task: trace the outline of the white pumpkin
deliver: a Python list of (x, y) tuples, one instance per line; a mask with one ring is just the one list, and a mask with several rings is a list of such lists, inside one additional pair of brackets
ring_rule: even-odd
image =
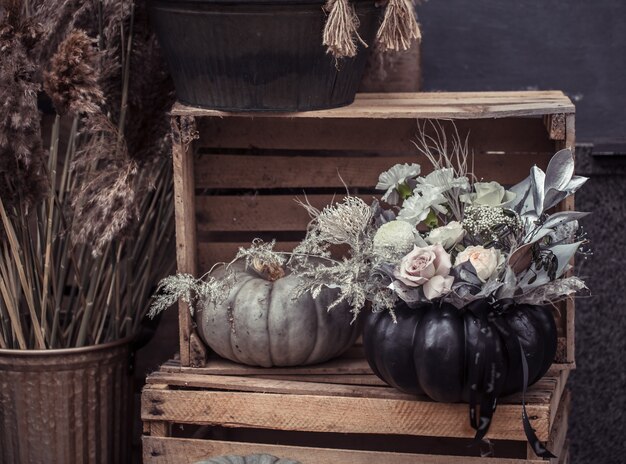
[[(269, 277), (252, 269), (247, 269), (241, 260), (230, 265), (235, 273), (236, 281), (227, 299), (220, 304), (209, 304), (202, 310), (198, 310), (195, 317), (198, 333), (204, 342), (220, 356), (239, 363), (263, 367), (296, 366), (323, 362), (340, 355), (353, 345), (359, 333), (358, 323), (352, 323), (352, 314), (347, 304), (342, 304), (328, 311), (328, 307), (336, 298), (338, 290), (325, 288), (316, 299), (307, 293), (296, 299), (295, 292), (301, 280), (288, 271)], [(224, 270), (220, 269), (212, 274), (216, 277), (223, 275)]]

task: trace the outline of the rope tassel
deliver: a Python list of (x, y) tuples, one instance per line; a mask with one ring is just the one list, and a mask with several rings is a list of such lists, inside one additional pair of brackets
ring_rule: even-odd
[(323, 33), (323, 43), (327, 48), (327, 53), (331, 54), (337, 59), (347, 57), (353, 57), (357, 54), (358, 48), (357, 40), (367, 48), (367, 45), (358, 34), (359, 20), (356, 14), (354, 6), (349, 3), (348, 0), (327, 0), (324, 10), (328, 12), (328, 16)]
[(392, 50), (401, 51), (409, 49), (413, 40), (419, 40), (421, 35), (417, 21), (414, 3), (412, 0), (389, 0), (387, 5), (382, 23), (377, 34), (377, 39), (383, 50)]

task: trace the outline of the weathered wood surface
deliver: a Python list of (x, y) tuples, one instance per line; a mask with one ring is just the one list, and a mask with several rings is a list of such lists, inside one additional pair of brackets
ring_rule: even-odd
[[(176, 390), (154, 391), (147, 387), (142, 396), (142, 421), (167, 420), (175, 423), (209, 425), (217, 424), (228, 427), (265, 428), (274, 430), (347, 433), (399, 434), (424, 436), (469, 438), (474, 436), (474, 431), (470, 426), (467, 417), (467, 404), (445, 404), (423, 401), (356, 397), (255, 393), (206, 390), (202, 391)], [(519, 405), (501, 404), (495, 414), (489, 435), (493, 439), (525, 440), (525, 436), (521, 424), (521, 409)], [(540, 440), (548, 440), (550, 404), (530, 404), (526, 407), (533, 426)]]
[[(422, 176), (432, 171), (432, 167), (426, 158), (412, 151), (402, 156), (358, 156), (351, 155), (343, 156), (341, 152), (334, 152), (329, 156), (320, 156), (313, 153), (309, 155), (237, 155), (209, 154), (199, 156), (195, 164), (194, 172), (196, 189), (266, 189), (285, 188), (302, 190), (315, 188), (332, 188), (345, 189), (346, 185), (352, 188), (363, 188), (374, 189), (378, 181), (378, 175), (396, 164), (407, 163), (420, 163)], [(500, 153), (486, 153), (469, 159), (477, 179), (495, 180), (507, 186), (516, 183), (527, 177), (530, 167), (535, 164), (545, 170), (552, 155), (550, 152), (540, 152), (522, 156), (511, 156)]]
[[(258, 116), (254, 118), (227, 117), (221, 118), (199, 118), (198, 123), (200, 135), (198, 147), (210, 147), (213, 152), (225, 149), (234, 150), (249, 149), (258, 154), (260, 149), (272, 152), (260, 154), (276, 154), (276, 150), (344, 150), (367, 154), (382, 154), (405, 156), (414, 156), (417, 152), (413, 142), (417, 139), (419, 131), (418, 123), (425, 128), (427, 134), (432, 134), (432, 126), (424, 120), (409, 119), (361, 119), (357, 118), (337, 119), (294, 119), (266, 116)], [(454, 125), (448, 120), (438, 120), (450, 141), (456, 126), (462, 138), (470, 133), (469, 148), (476, 156), (488, 153), (509, 155), (535, 153), (554, 153), (554, 141), (550, 139), (542, 118), (526, 116), (497, 119), (454, 119)]]
[[(195, 203), (195, 192), (193, 170), (193, 150), (192, 143), (195, 136), (195, 123), (193, 119), (187, 118), (173, 117), (171, 121), (172, 131), (173, 171), (177, 268), (178, 272), (196, 275), (197, 271), (196, 250)], [(179, 324), (180, 354), (183, 365), (190, 365), (190, 350), (189, 346), (191, 327), (191, 319), (187, 303), (179, 301)]]
[[(574, 106), (569, 98), (559, 91), (524, 91), (520, 92), (457, 92), (435, 93), (372, 93), (358, 94), (353, 105), (335, 109), (292, 113), (271, 113), (271, 117), (292, 118), (368, 118), (375, 119), (420, 118), (443, 119), (449, 118), (468, 119), (525, 116), (543, 116), (547, 114), (566, 113), (574, 113)], [(201, 109), (187, 106), (177, 103), (172, 110), (172, 115), (202, 117), (259, 117), (260, 113), (230, 113), (221, 111)], [(261, 117), (269, 116), (269, 113), (264, 113)]]
[[(319, 378), (311, 379), (307, 374), (297, 375), (290, 373), (288, 379), (280, 378), (281, 369), (248, 368), (247, 375), (218, 375), (201, 372), (210, 368), (193, 369), (200, 373), (174, 372), (164, 369), (149, 376), (142, 397), (142, 420), (151, 421), (297, 431), (390, 434), (468, 438), (474, 436), (467, 420), (467, 404), (439, 404), (427, 398), (404, 394), (390, 387), (377, 385), (366, 381), (364, 385), (327, 382)], [(567, 378), (567, 373), (553, 371), (530, 388), (526, 396), (528, 414), (540, 439), (546, 441), (557, 417), (558, 406)], [(517, 394), (501, 399), (489, 437), (496, 439), (525, 440), (521, 422), (521, 395)], [(334, 365), (344, 362), (344, 372), (339, 373), (334, 369), (334, 375), (349, 375), (349, 365), (363, 367), (359, 358), (337, 359)], [(325, 372), (315, 371), (315, 366), (308, 371), (322, 377)]]
[(175, 438), (156, 438), (143, 436), (143, 452), (144, 464), (191, 464), (209, 456), (216, 456), (234, 454), (242, 455), (256, 453), (267, 453), (278, 457), (294, 459), (306, 464), (443, 464), (540, 464), (546, 462), (536, 458), (532, 460), (508, 458), (486, 458), (462, 456), (445, 456), (375, 451), (367, 451), (296, 446), (210, 440)]

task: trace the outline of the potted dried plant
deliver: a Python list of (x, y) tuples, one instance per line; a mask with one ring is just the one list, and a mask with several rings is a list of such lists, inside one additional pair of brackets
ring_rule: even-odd
[[(0, 16), (0, 85), (3, 90), (0, 117), (0, 462), (7, 463), (129, 462), (132, 415), (132, 358), (154, 283), (173, 268), (172, 254), (166, 251), (173, 236), (171, 176), (162, 123), (148, 125), (154, 143), (146, 144), (138, 127), (149, 122), (132, 112), (130, 72), (137, 50), (131, 52), (134, 18), (132, 3), (120, 2), (83, 3), (79, 8), (62, 2), (14, 1), (4, 2)], [(51, 98), (55, 113), (42, 124), (38, 104)], [(144, 38), (135, 31), (136, 47), (145, 47)], [(149, 64), (151, 56), (143, 49), (143, 57)], [(164, 112), (152, 108), (165, 121)], [(165, 107), (171, 102), (154, 99)], [(75, 27), (78, 23), (93, 35)]]
[[(419, 36), (414, 0), (389, 0), (383, 3), (371, 0), (174, 0), (151, 0), (154, 25), (169, 62), (179, 100), (188, 105), (231, 111), (301, 111), (336, 107), (353, 103), (367, 60), (367, 47), (375, 42), (384, 50), (406, 50)], [(381, 22), (381, 6), (385, 6)]]

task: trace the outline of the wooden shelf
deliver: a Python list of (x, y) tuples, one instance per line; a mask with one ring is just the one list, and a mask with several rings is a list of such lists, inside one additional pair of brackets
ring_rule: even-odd
[[(467, 405), (438, 403), (428, 399), (402, 393), (382, 383), (371, 371), (356, 349), (351, 355), (320, 365), (295, 368), (258, 368), (239, 365), (217, 358), (210, 359), (204, 368), (194, 369), (181, 367), (179, 361), (173, 360), (148, 377), (142, 397), (142, 419), (148, 431), (152, 431), (151, 424), (160, 424), (156, 432), (145, 438), (150, 447), (185, 444), (169, 440), (173, 424), (190, 424), (241, 429), (264, 429), (283, 432), (309, 432), (339, 434), (364, 434), (433, 437), (440, 439), (471, 439), (475, 432), (469, 425)], [(543, 441), (564, 441), (562, 402), (568, 371), (552, 371), (530, 388), (526, 395), (527, 411), (539, 439)], [(517, 394), (502, 399), (495, 414), (488, 436), (492, 440), (526, 442), (522, 423), (521, 395)], [(195, 440), (200, 448), (208, 446), (205, 440)], [(467, 450), (468, 459), (478, 451)], [(459, 459), (444, 462), (472, 462)], [(230, 443), (235, 450), (241, 444)], [(193, 450), (193, 440), (186, 444)]]
[(542, 116), (552, 114), (572, 114), (576, 110), (571, 100), (560, 91), (516, 91), (514, 92), (452, 92), (430, 93), (384, 93), (358, 94), (354, 103), (348, 106), (334, 109), (293, 113), (259, 112), (245, 112), (237, 113), (203, 109), (189, 106), (179, 103), (175, 104), (170, 113), (174, 116), (213, 117), (294, 118), (303, 119), (337, 118), (382, 119), (467, 119), (496, 118), (522, 116)]

